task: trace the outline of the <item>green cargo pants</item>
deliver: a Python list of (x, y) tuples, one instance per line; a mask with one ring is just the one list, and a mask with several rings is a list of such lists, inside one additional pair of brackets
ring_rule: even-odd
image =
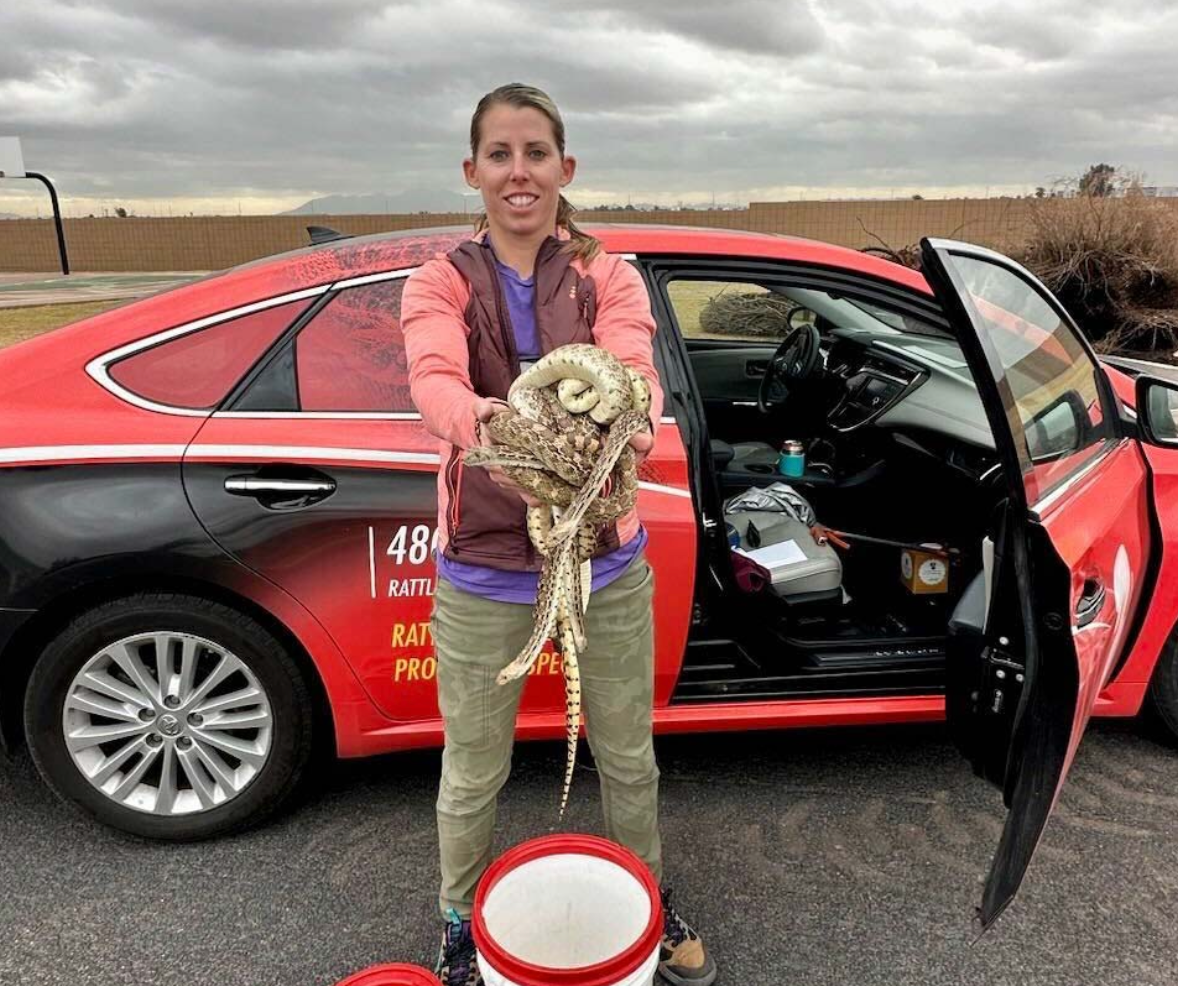
[[(519, 653), (532, 631), (532, 606), (487, 600), (438, 579), (432, 625), (436, 651), (439, 702), (446, 730), (437, 811), (441, 869), (440, 909), (454, 908), (464, 918), (471, 913), (477, 882), (492, 859), (497, 796), (509, 774), (516, 716), (524, 679), (499, 687), (495, 675)], [(606, 836), (633, 850), (661, 880), (661, 851), (657, 814), (658, 777), (651, 732), (653, 686), (653, 572), (640, 552), (621, 577), (591, 596), (585, 616), (587, 647), (579, 660), (586, 731), (600, 778)], [(554, 819), (558, 810), (561, 773), (553, 773), (551, 813)]]

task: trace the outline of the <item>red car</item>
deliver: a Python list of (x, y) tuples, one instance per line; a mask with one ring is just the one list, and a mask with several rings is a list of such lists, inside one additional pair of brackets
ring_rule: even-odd
[[(1028, 273), (1003, 256), (960, 243), (925, 241), (923, 274), (858, 252), (794, 238), (682, 228), (603, 226), (594, 230), (610, 251), (628, 255), (644, 275), (659, 324), (655, 354), (668, 401), (655, 449), (642, 468), (640, 504), (657, 585), (656, 728), (663, 733), (947, 719), (975, 771), (1003, 788), (1011, 814), (984, 894), (983, 921), (993, 921), (1019, 885), (1090, 714), (1135, 716), (1148, 694), (1171, 729), (1178, 726), (1174, 545), (1178, 533), (1176, 385), (1102, 365), (1056, 300)], [(406, 275), (468, 234), (447, 230), (342, 238), (217, 274), (0, 351), (0, 724), (6, 748), (25, 741), (50, 787), (106, 824), (159, 839), (193, 839), (227, 832), (271, 814), (293, 793), (316, 751), (347, 757), (441, 744), (430, 630), (438, 450), (411, 403), (397, 314)], [(564, 726), (560, 660), (549, 652), (534, 667), (517, 724), (521, 738), (560, 738)], [(804, 517), (783, 508), (778, 448), (786, 438), (804, 443), (805, 464), (788, 482), (820, 524), (845, 534), (849, 549), (818, 543)]]

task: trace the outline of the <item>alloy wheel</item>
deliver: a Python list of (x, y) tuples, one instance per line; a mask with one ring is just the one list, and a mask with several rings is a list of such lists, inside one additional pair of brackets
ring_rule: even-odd
[(125, 637), (103, 648), (83, 665), (67, 689), (63, 712), (65, 746), (78, 770), (109, 799), (129, 808), (159, 816), (175, 816), (207, 811), (236, 798), (255, 779), (267, 760), (273, 735), (273, 718), (270, 701), (259, 681), (247, 665), (227, 649), (207, 639), (179, 631), (157, 631)]

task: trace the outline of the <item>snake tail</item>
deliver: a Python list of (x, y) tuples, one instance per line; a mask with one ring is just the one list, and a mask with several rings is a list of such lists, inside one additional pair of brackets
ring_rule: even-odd
[(561, 635), (562, 663), (566, 695), (566, 743), (567, 747), (566, 764), (559, 815), (559, 819), (563, 820), (569, 797), (575, 769), (581, 713), (581, 680), (576, 647), (572, 640), (571, 629), (567, 629)]

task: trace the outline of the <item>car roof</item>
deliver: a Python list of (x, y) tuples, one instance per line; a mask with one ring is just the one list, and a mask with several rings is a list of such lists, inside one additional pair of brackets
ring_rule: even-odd
[[(723, 256), (779, 259), (833, 266), (898, 281), (923, 292), (930, 291), (922, 275), (910, 269), (854, 249), (805, 238), (743, 230), (668, 224), (622, 223), (594, 223), (582, 225), (585, 232), (598, 238), (609, 253), (703, 256)], [(440, 253), (445, 253), (472, 234), (469, 225), (378, 233), (346, 238), (261, 259), (233, 269), (240, 272), (275, 263), (299, 263), (326, 250), (349, 276), (361, 276), (387, 270), (418, 266)]]
[[(98, 314), (18, 345), (23, 355), (33, 356), (32, 350), (66, 348), (87, 359), (137, 338), (265, 299), (365, 275), (415, 267), (449, 251), (472, 235), (469, 225), (385, 232), (341, 239), (252, 261)], [(626, 254), (774, 259), (855, 271), (929, 293), (927, 283), (919, 272), (846, 247), (794, 237), (728, 229), (650, 224), (585, 224), (584, 230), (600, 239), (607, 252)]]

